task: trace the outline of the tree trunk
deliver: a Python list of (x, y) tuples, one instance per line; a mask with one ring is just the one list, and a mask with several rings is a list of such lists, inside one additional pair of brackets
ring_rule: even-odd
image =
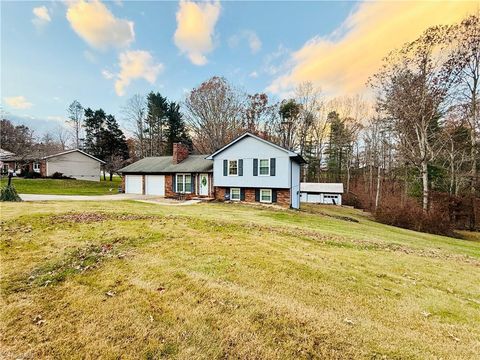
[(109, 179), (111, 183), (113, 180), (113, 171), (110, 171), (109, 174)]
[(377, 179), (377, 185), (375, 201), (375, 210), (379, 209), (378, 208), (380, 195), (381, 177), (381, 168), (382, 167), (378, 166)]
[(428, 211), (429, 199), (429, 193), (428, 172), (428, 164), (426, 160), (422, 160), (421, 165), (422, 185), (423, 190), (422, 199), (422, 203), (423, 211), (426, 212)]

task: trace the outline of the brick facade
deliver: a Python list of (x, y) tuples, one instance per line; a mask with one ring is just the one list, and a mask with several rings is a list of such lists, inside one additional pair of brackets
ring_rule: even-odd
[[(291, 207), (290, 194), (290, 189), (276, 189), (277, 197), (277, 201), (273, 204), (279, 205), (285, 207)], [(255, 199), (255, 188), (244, 188), (245, 196), (245, 202), (252, 203), (256, 202)], [(220, 187), (215, 187), (214, 194), (215, 199), (220, 201), (224, 201), (225, 199), (226, 188)]]

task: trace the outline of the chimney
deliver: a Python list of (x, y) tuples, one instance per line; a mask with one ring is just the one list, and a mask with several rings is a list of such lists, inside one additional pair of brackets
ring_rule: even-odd
[(174, 143), (173, 146), (173, 164), (177, 164), (181, 162), (187, 158), (189, 154), (189, 150), (188, 149), (184, 144), (180, 143)]

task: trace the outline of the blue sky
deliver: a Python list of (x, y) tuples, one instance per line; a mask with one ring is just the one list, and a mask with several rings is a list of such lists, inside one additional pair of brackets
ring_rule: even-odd
[(310, 2), (164, 2), (128, 1), (96, 2), (1, 2), (1, 90), (2, 106), (7, 118), (26, 123), (40, 133), (63, 121), (69, 103), (77, 98), (85, 107), (100, 108), (121, 118), (121, 108), (132, 95), (157, 90), (172, 100), (181, 101), (187, 91), (214, 75), (223, 76), (250, 93), (267, 92), (271, 97), (282, 98), (299, 82), (310, 81), (332, 96), (362, 92), (365, 81), (388, 51), (418, 34), (430, 24), (456, 22), (477, 6), (478, 2), (410, 2), (404, 3)]

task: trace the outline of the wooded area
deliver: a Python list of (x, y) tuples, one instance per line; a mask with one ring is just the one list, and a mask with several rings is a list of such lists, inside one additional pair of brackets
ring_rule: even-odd
[[(68, 109), (74, 144), (107, 162), (107, 170), (112, 173), (125, 164), (147, 156), (171, 155), (173, 142), (184, 142), (196, 153), (210, 154), (244, 132), (248, 131), (299, 153), (307, 162), (302, 174), (302, 181), (317, 182), (343, 182), (346, 190), (344, 203), (373, 211), (379, 220), (396, 225), (434, 232), (447, 233), (452, 226), (473, 229), (479, 224), (478, 153), (480, 64), (480, 24), (478, 14), (452, 26), (437, 26), (428, 29), (417, 39), (390, 53), (384, 60), (382, 67), (369, 79), (370, 94), (329, 98), (309, 82), (297, 85), (290, 97), (276, 102), (263, 93), (249, 94), (222, 77), (212, 77), (190, 91), (183, 102), (172, 102), (158, 92), (134, 96), (127, 101), (121, 112), (121, 119), (126, 128), (127, 140), (115, 118), (101, 110), (85, 109), (75, 100)], [(33, 142), (32, 133), (25, 127), (13, 125), (2, 119), (2, 148), (16, 153), (29, 148)], [(58, 134), (48, 135), (40, 142), (66, 148), (65, 133), (59, 129)]]

